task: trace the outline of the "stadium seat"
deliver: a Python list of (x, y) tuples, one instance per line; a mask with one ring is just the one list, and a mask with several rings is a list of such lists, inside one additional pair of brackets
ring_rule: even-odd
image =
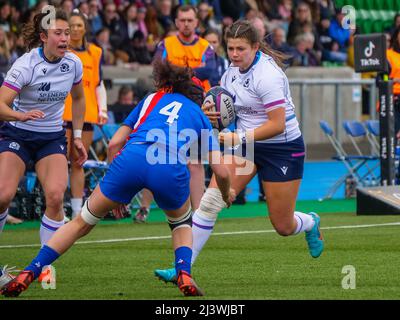
[[(348, 171), (338, 179), (329, 189), (325, 196), (320, 200), (330, 199), (337, 191), (341, 185), (345, 183), (348, 178), (353, 179), (357, 185), (363, 185), (366, 177), (360, 175), (359, 171), (365, 164), (370, 158), (359, 154), (353, 155), (349, 155), (344, 149), (341, 143), (337, 139), (334, 135), (334, 132), (330, 125), (324, 120), (320, 120), (319, 123), (322, 130), (332, 145), (336, 153), (332, 158), (333, 159), (342, 162), (346, 169)], [(373, 157), (370, 159), (374, 159)]]
[(117, 130), (119, 129), (120, 125), (118, 124), (106, 123), (108, 124), (103, 125), (101, 129), (106, 139), (107, 143), (109, 142)]
[(379, 138), (380, 130), (379, 125), (379, 121), (377, 120), (368, 120), (364, 122), (367, 129), (368, 133), (367, 137), (371, 145), (371, 148), (375, 148), (376, 152), (376, 154), (380, 154), (379, 149), (380, 151)]

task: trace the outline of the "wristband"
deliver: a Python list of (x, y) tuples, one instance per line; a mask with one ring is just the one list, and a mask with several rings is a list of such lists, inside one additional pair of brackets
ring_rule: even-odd
[(73, 131), (73, 137), (76, 138), (82, 138), (82, 130), (80, 129), (76, 129), (74, 130)]

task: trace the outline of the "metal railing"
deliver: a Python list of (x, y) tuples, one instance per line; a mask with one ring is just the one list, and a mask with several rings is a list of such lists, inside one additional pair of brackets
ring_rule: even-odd
[(336, 138), (341, 142), (342, 140), (342, 123), (343, 119), (342, 114), (341, 87), (346, 86), (365, 85), (370, 86), (369, 105), (371, 119), (376, 119), (376, 113), (375, 109), (377, 96), (376, 88), (377, 88), (375, 79), (361, 79), (357, 80), (353, 79), (320, 79), (315, 78), (311, 79), (289, 79), (290, 86), (300, 86), (300, 105), (295, 106), (299, 108), (301, 121), (300, 126), (303, 136), (306, 136), (306, 131), (308, 127), (306, 114), (307, 114), (309, 105), (307, 92), (308, 86), (323, 85), (333, 85), (335, 89), (335, 121), (334, 125)]

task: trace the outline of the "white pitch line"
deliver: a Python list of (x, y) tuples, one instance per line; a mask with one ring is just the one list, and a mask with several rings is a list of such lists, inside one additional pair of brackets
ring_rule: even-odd
[[(86, 244), (109, 243), (113, 243), (135, 241), (157, 240), (166, 239), (170, 239), (172, 236), (154, 236), (150, 237), (140, 237), (117, 239), (100, 240), (84, 241), (79, 241), (74, 244)], [(376, 227), (393, 226), (400, 226), (400, 222), (392, 222), (394, 223), (372, 224), (356, 225), (338, 226), (326, 227), (322, 227), (321, 230), (345, 229), (366, 228)], [(270, 233), (275, 233), (275, 230), (271, 229), (272, 230), (263, 230), (247, 231), (225, 232), (213, 233), (212, 236), (231, 235), (251, 234)], [(4, 245), (0, 246), (0, 249), (27, 248), (32, 247), (40, 247), (40, 244), (28, 244), (24, 245)]]

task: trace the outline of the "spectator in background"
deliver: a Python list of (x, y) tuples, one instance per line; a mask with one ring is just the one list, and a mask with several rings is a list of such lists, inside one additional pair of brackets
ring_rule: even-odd
[(80, 12), (88, 17), (89, 17), (90, 13), (89, 6), (88, 2), (84, 1), (83, 1), (78, 4), (77, 9), (79, 9), (79, 13)]
[[(89, 3), (89, 12), (88, 19), (90, 27), (90, 30), (92, 34), (92, 38), (96, 35), (98, 31), (99, 31), (103, 28), (103, 24), (102, 19), (99, 13), (99, 5), (97, 0), (90, 0)], [(92, 40), (91, 39), (87, 39), (90, 40)]]
[(320, 1), (314, 0), (301, 0), (309, 6), (311, 14), (313, 24), (316, 25), (319, 23), (320, 19)]
[(5, 31), (0, 26), (0, 72), (5, 73), (7, 72), (10, 66), (10, 57), (11, 57), (9, 44), (8, 41)]
[(263, 19), (259, 17), (255, 17), (249, 22), (251, 22), (259, 34), (261, 38), (261, 39), (265, 40), (267, 33), (267, 27)]
[(323, 50), (322, 51), (322, 61), (325, 61), (339, 63), (345, 63), (347, 60), (347, 53), (339, 50), (339, 44), (331, 36), (329, 32), (330, 24), (330, 16), (325, 16), (325, 12), (324, 15), (321, 15), (321, 20), (318, 26), (318, 32)]
[(9, 21), (10, 21), (10, 32), (17, 34), (20, 34), (22, 30), (21, 15), (21, 11), (17, 10), (18, 9), (14, 6), (12, 6), (11, 9), (11, 13)]
[(149, 51), (146, 44), (146, 39), (142, 31), (141, 30), (137, 30), (134, 34), (132, 39), (130, 42), (129, 46), (126, 50), (129, 56), (129, 61), (127, 62), (135, 62), (141, 64), (151, 64), (152, 60), (152, 56)]
[(285, 31), (283, 27), (276, 27), (272, 32), (269, 43), (272, 49), (283, 53), (287, 55), (287, 59), (283, 61), (286, 65), (290, 65), (292, 64), (292, 60), (294, 53), (294, 48), (289, 45), (286, 41), (286, 35)]
[(127, 85), (124, 85), (120, 87), (118, 94), (118, 99), (113, 105), (109, 106), (108, 110), (113, 113), (116, 123), (122, 123), (137, 104), (138, 102), (135, 96), (134, 91), (132, 87)]
[(129, 4), (125, 11), (125, 13), (123, 17), (122, 25), (122, 29), (121, 33), (124, 40), (121, 44), (125, 44), (128, 41), (133, 38), (133, 34), (138, 30), (137, 15), (137, 7), (136, 3), (133, 3)]
[(123, 35), (123, 27), (122, 22), (117, 11), (116, 5), (112, 2), (106, 3), (102, 12), (102, 22), (103, 26), (109, 30), (109, 40), (111, 45), (113, 49), (118, 48), (124, 40)]
[(146, 7), (142, 6), (138, 8), (137, 18), (138, 30), (139, 30), (143, 33), (145, 40), (146, 40), (148, 36), (148, 32), (147, 27), (145, 21), (145, 19), (147, 11)]
[(72, 12), (74, 8), (74, 2), (71, 0), (63, 0), (61, 3), (61, 9), (66, 13), (68, 14), (66, 15), (70, 15)]
[(335, 41), (338, 43), (339, 47), (339, 51), (344, 52), (346, 52), (347, 48), (349, 45), (350, 34), (350, 30), (348, 29), (343, 28), (341, 23), (344, 18), (344, 14), (342, 13), (341, 9), (337, 9), (336, 12), (336, 16), (331, 19), (331, 22), (328, 31), (329, 36)]
[(113, 51), (113, 49), (110, 42), (110, 30), (107, 28), (103, 28), (97, 32), (96, 35), (94, 43), (101, 48), (102, 48), (103, 52), (104, 62), (105, 65), (114, 65), (116, 61), (115, 62), (115, 57)]
[(172, 16), (172, 0), (156, 0), (156, 5), (158, 13), (158, 21), (163, 29), (163, 33), (165, 34), (174, 27), (174, 22)]
[(203, 34), (203, 38), (208, 41), (215, 51), (216, 67), (217, 72), (213, 73), (211, 79), (210, 77), (210, 82), (211, 86), (216, 86), (220, 84), (221, 77), (225, 72), (229, 66), (229, 61), (225, 57), (226, 55), (224, 50), (221, 45), (221, 35), (217, 30), (213, 29), (209, 29)]
[(11, 8), (10, 3), (7, 1), (4, 0), (0, 1), (0, 27), (6, 32), (10, 32), (11, 30), (10, 26)]
[(203, 34), (207, 29), (213, 29), (218, 31), (221, 32), (221, 25), (214, 19), (213, 14), (212, 7), (206, 2), (201, 2), (198, 6), (198, 15), (199, 23), (198, 32), (199, 34)]
[(317, 32), (313, 24), (311, 11), (308, 3), (300, 2), (295, 10), (294, 18), (290, 24), (287, 37), (289, 45), (295, 45), (295, 39), (297, 36), (306, 32), (312, 32), (315, 36)]
[(162, 27), (158, 21), (157, 16), (157, 12), (154, 6), (148, 6), (145, 18), (145, 22), (147, 30), (148, 30), (147, 45), (149, 51), (153, 56), (155, 51), (157, 43), (161, 40), (161, 36), (163, 32), (163, 31)]
[(231, 18), (232, 22), (231, 24), (235, 21), (241, 18), (245, 15), (246, 4), (246, 0), (232, 0), (228, 1), (224, 0), (226, 1), (220, 1), (220, 5), (222, 16)]
[(293, 0), (280, 0), (279, 3), (278, 7), (278, 11), (281, 17), (281, 27), (284, 28), (286, 34), (288, 31), (289, 25), (292, 19), (293, 4)]
[(311, 33), (305, 33), (297, 36), (295, 40), (295, 49), (293, 58), (292, 62), (292, 66), (302, 66), (304, 67), (317, 66), (321, 64), (317, 55), (313, 49), (314, 39), (314, 35)]

